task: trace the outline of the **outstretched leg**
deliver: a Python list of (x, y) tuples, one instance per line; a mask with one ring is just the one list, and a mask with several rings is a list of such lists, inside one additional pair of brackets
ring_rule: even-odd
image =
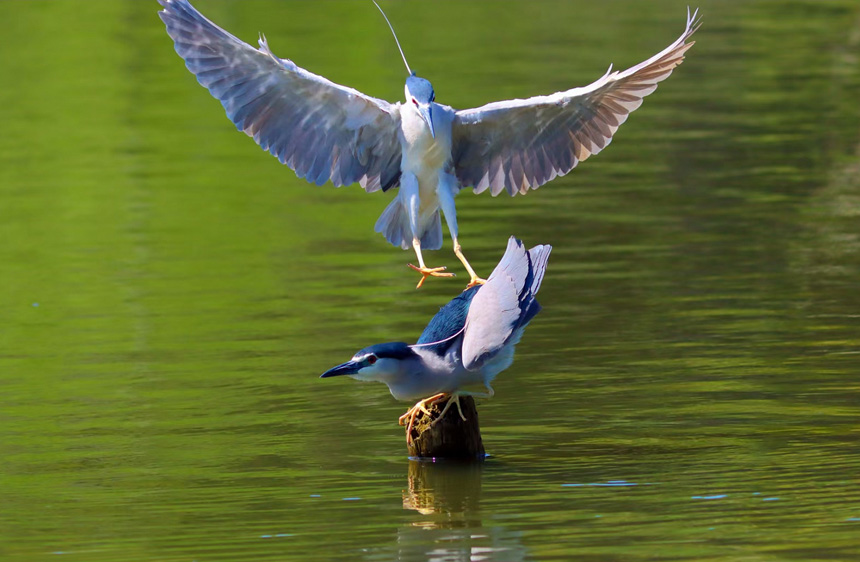
[(408, 264), (409, 267), (422, 274), (422, 277), (415, 288), (421, 288), (427, 277), (453, 277), (455, 274), (445, 272), (446, 267), (428, 268), (425, 266), (421, 250), (420, 240), (417, 237), (413, 239), (413, 245), (419, 264), (418, 268), (412, 264)]
[(463, 265), (466, 269), (470, 276), (470, 280), (467, 286), (467, 289), (479, 284), (483, 284), (486, 283), (486, 279), (478, 277), (462, 252), (462, 249), (456, 236), (452, 235), (453, 241), (454, 252)]
[(437, 192), (440, 204), (452, 238), (454, 253), (463, 265), (470, 276), (470, 280), (466, 288), (470, 288), (476, 285), (485, 283), (487, 281), (479, 277), (475, 272), (464, 255), (458, 240), (458, 228), (454, 195), (457, 188), (456, 177), (449, 173), (445, 172), (440, 172)]
[(413, 269), (421, 273), (422, 277), (416, 288), (420, 288), (423, 284), (427, 277), (453, 277), (454, 273), (445, 273), (446, 267), (429, 268), (425, 266), (421, 250), (421, 231), (419, 223), (420, 211), (420, 199), (418, 179), (413, 173), (402, 173), (399, 197), (401, 197), (409, 219), (410, 228), (413, 236), (412, 245), (417, 257), (419, 265), (407, 264)]

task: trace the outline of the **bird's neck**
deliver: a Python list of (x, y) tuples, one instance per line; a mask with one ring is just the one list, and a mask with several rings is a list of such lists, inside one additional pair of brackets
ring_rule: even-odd
[(393, 396), (399, 400), (417, 400), (437, 393), (444, 390), (443, 386), (447, 383), (455, 369), (445, 357), (441, 357), (431, 351), (418, 347), (413, 348), (418, 357), (403, 366), (402, 371), (384, 381), (388, 386)]
[(401, 128), (406, 144), (410, 146), (421, 146), (425, 148), (428, 145), (435, 144), (435, 140), (431, 134), (428, 126), (421, 115), (408, 104), (403, 106), (401, 113)]
[(444, 167), (451, 158), (451, 143), (450, 126), (446, 124), (441, 111), (434, 110), (434, 129), (436, 134), (435, 139), (431, 134), (428, 126), (419, 113), (408, 106), (403, 106), (401, 113), (401, 128), (403, 144), (402, 150), (403, 158), (402, 167), (420, 176), (423, 170), (436, 171)]

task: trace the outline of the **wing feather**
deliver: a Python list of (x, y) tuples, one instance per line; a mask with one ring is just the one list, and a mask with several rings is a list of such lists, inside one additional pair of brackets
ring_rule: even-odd
[(275, 56), (262, 36), (256, 49), (222, 29), (203, 16), (186, 0), (158, 0), (164, 8), (159, 14), (187, 67), (222, 105), (232, 122), (261, 146), (308, 181), (320, 185), (330, 181), (336, 186), (358, 183), (368, 191), (385, 190), (398, 184), (400, 175), (399, 105), (367, 96), (353, 89), (341, 86)]
[(542, 281), (551, 249), (548, 245), (537, 246), (527, 251), (521, 241), (511, 236), (506, 252), (486, 282), (474, 296), (465, 319), (462, 347), (462, 361), (467, 370), (477, 370), (499, 353), (512, 338), (516, 338), (519, 330), (525, 327), (540, 309), (536, 296)]
[(494, 197), (507, 188), (508, 194), (524, 193), (570, 171), (580, 162), (606, 148), (620, 125), (625, 122), (629, 114), (641, 105), (644, 97), (656, 90), (658, 83), (667, 78), (684, 59), (684, 54), (695, 42), (688, 41), (700, 26), (697, 10), (691, 15), (688, 9), (686, 27), (679, 38), (665, 49), (647, 60), (624, 71), (610, 71), (591, 85), (545, 96), (494, 102), (478, 108), (458, 111), (452, 124), (454, 169), (461, 184), (479, 193), (488, 188)]

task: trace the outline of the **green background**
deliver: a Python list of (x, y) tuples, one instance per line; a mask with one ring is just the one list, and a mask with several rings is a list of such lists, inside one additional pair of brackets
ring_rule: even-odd
[[(308, 185), (237, 131), (177, 58), (152, 1), (0, 0), (0, 558), (4, 560), (157, 561), (226, 560), (857, 560), (860, 551), (860, 7), (855, 0), (703, 1), (704, 24), (685, 63), (632, 115), (606, 151), (527, 197), (459, 195), (460, 241), (479, 274), (488, 275), (510, 235), (555, 246), (540, 297), (544, 309), (526, 332), (513, 367), (497, 378), (496, 398), (479, 406), (485, 444), (492, 457), (479, 468), (408, 462), (397, 418), (405, 408), (382, 385), (316, 377), (369, 343), (416, 339), (434, 311), (460, 291), (466, 278), (446, 240), (442, 251), (426, 253), (428, 265), (450, 265), (457, 280), (432, 280), (416, 292), (411, 254), (390, 246), (371, 228), (392, 195)], [(462, 108), (585, 85), (602, 75), (609, 63), (625, 69), (665, 47), (683, 30), (685, 1), (386, 2), (412, 67), (433, 82), (439, 102)], [(371, 2), (197, 1), (195, 6), (247, 42), (265, 32), (275, 53), (319, 74), (377, 97), (400, 101), (405, 73), (388, 30)]]

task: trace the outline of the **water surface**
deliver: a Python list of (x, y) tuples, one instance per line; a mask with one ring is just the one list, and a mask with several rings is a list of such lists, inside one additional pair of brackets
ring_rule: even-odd
[[(510, 235), (555, 246), (540, 298), (545, 308), (526, 333), (513, 367), (497, 379), (495, 399), (479, 406), (485, 444), (492, 458), (480, 467), (408, 462), (397, 418), (404, 409), (379, 385), (316, 377), (371, 342), (415, 340), (432, 314), (459, 291), (464, 276), (449, 248), (427, 254), (429, 264), (450, 265), (461, 281), (435, 280), (416, 293), (407, 253), (391, 247), (371, 227), (391, 195), (309, 186), (239, 134), (174, 53), (152, 2), (0, 1), (0, 373), (0, 557), (4, 560), (158, 561), (217, 560), (856, 560), (860, 554), (860, 108), (860, 9), (854, 0), (702, 2), (705, 23), (686, 62), (623, 126), (610, 148), (568, 175), (523, 198), (460, 195), (458, 205), (464, 249), (480, 273), (490, 272)], [(463, 108), (587, 84), (613, 64), (632, 65), (667, 45), (683, 29), (684, 1), (411, 3), (387, 5), (413, 67), (433, 82), (440, 102)], [(265, 30), (274, 51), (317, 73), (384, 99), (401, 99), (404, 71), (390, 36), (370, 3), (197, 0), (199, 9), (246, 41)]]

